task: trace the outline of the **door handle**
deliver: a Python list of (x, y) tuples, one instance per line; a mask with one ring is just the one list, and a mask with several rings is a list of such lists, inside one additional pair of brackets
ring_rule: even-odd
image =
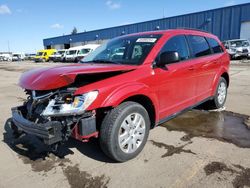
[(188, 70), (190, 70), (190, 71), (195, 69), (194, 66), (190, 66), (189, 65)]

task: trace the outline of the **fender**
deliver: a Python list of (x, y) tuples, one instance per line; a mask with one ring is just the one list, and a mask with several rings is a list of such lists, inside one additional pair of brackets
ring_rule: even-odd
[(219, 80), (222, 74), (227, 73), (229, 76), (228, 71), (225, 67), (221, 67), (220, 69), (214, 78), (212, 87), (212, 91), (211, 96), (214, 96), (216, 91)]
[[(97, 105), (98, 108), (103, 107), (116, 107), (120, 104), (125, 100), (131, 97), (138, 95), (142, 95), (149, 98), (151, 100), (154, 107), (156, 116), (155, 119), (156, 121), (159, 120), (158, 114), (159, 110), (159, 106), (156, 93), (149, 87), (146, 85), (145, 84), (136, 82), (137, 83), (127, 83), (120, 86), (115, 89), (111, 92), (109, 94), (102, 102), (98, 107)], [(91, 108), (94, 108), (95, 104), (93, 107), (91, 104)]]

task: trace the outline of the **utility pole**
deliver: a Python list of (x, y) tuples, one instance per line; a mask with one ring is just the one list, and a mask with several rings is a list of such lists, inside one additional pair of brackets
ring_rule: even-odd
[(9, 40), (7, 41), (8, 47), (8, 51), (10, 54), (10, 47)]

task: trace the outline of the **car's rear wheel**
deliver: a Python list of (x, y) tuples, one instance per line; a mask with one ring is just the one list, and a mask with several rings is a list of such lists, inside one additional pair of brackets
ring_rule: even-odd
[(207, 102), (206, 105), (207, 108), (210, 109), (219, 109), (223, 107), (224, 107), (225, 101), (226, 103), (227, 93), (227, 84), (228, 84), (226, 80), (224, 79), (226, 78), (221, 77), (218, 84), (216, 91), (216, 92), (213, 99), (212, 100)]
[(137, 103), (133, 102), (125, 102), (120, 105), (109, 112), (104, 119), (101, 126), (100, 135), (100, 145), (104, 153), (112, 159), (119, 162), (124, 162), (136, 157), (142, 150), (147, 140), (149, 132), (150, 126), (150, 121), (149, 116), (145, 108), (141, 105)]

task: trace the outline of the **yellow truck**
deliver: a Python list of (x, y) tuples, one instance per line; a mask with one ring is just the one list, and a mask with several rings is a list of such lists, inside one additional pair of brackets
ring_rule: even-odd
[(49, 61), (49, 56), (53, 54), (55, 51), (56, 53), (56, 49), (47, 49), (43, 50), (39, 50), (36, 55), (34, 59), (35, 62), (45, 62)]

